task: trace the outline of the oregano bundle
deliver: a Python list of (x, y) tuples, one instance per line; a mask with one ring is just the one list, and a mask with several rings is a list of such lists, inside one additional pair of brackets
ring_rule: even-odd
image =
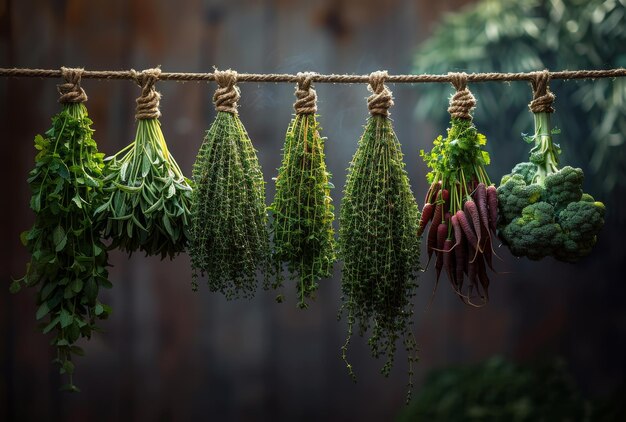
[(35, 222), (32, 228), (21, 235), (22, 241), (32, 255), (24, 277), (12, 283), (11, 292), (17, 292), (24, 285), (38, 288), (36, 319), (42, 321), (41, 326), (44, 334), (53, 333), (52, 345), (57, 349), (56, 363), (60, 364), (60, 372), (69, 376), (69, 382), (64, 388), (71, 391), (79, 391), (73, 382), (74, 365), (72, 357), (85, 354), (75, 343), (82, 337), (90, 338), (96, 327), (96, 320), (107, 318), (111, 311), (110, 307), (98, 301), (99, 288), (110, 288), (106, 247), (100, 239), (101, 228), (93, 218), (94, 209), (103, 201), (102, 179), (103, 159), (104, 154), (98, 152), (96, 143), (92, 138), (93, 131), (84, 102), (88, 98), (80, 86), (81, 69), (61, 68), (66, 83), (58, 86), (61, 95), (62, 111), (52, 118), (52, 127), (43, 135), (35, 136), (35, 148), (39, 151), (35, 159), (35, 168), (30, 171), (28, 181), (32, 194), (30, 206), (35, 213)]
[[(408, 354), (409, 368), (409, 394), (412, 386), (412, 364), (416, 359), (416, 344), (411, 331), (413, 308), (411, 301), (417, 287), (416, 277), (419, 269), (420, 243), (417, 232), (420, 213), (412, 193), (404, 166), (400, 144), (393, 130), (388, 110), (393, 103), (391, 93), (383, 83), (386, 72), (375, 72), (370, 77), (370, 90), (374, 93), (367, 99), (371, 116), (368, 120), (349, 168), (340, 213), (339, 243), (340, 255), (344, 262), (342, 277), (343, 302), (340, 314), (347, 313), (348, 337), (342, 349), (342, 357), (346, 361), (346, 352), (355, 325), (359, 326), (359, 333), (362, 337), (368, 329), (372, 330), (368, 341), (374, 358), (385, 357), (386, 361), (381, 371), (387, 377), (393, 364), (397, 340), (401, 338)], [(351, 365), (347, 364), (350, 374), (354, 377)]]
[(296, 113), (287, 130), (282, 162), (276, 178), (276, 194), (270, 209), (273, 215), (271, 230), (273, 241), (273, 258), (277, 267), (277, 285), (282, 284), (281, 270), (285, 263), (291, 279), (296, 282), (299, 308), (307, 308), (305, 298), (309, 298), (317, 289), (319, 280), (331, 275), (333, 264), (336, 258), (333, 223), (334, 217), (334, 208), (331, 202), (330, 189), (334, 186), (329, 182), (330, 175), (326, 169), (324, 150), (324, 140), (319, 133), (319, 126), (316, 120), (316, 93), (311, 87), (311, 74), (299, 74), (300, 78), (296, 92), (298, 99), (294, 105)]
[(264, 180), (254, 147), (237, 113), (237, 102), (240, 96), (236, 83), (236, 72), (230, 71), (215, 71), (216, 80), (219, 86), (214, 96), (217, 113), (215, 120), (207, 132), (193, 167), (193, 179), (196, 187), (193, 193), (191, 228), (191, 240), (189, 250), (193, 272), (192, 286), (196, 291), (199, 277), (206, 276), (210, 291), (223, 293), (228, 299), (253, 296), (257, 286), (256, 278), (258, 270), (269, 272), (269, 245)]
[(149, 255), (157, 255), (173, 257), (184, 250), (188, 241), (187, 226), (190, 222), (191, 185), (189, 180), (185, 177), (167, 147), (158, 119), (160, 115), (159, 106), (160, 94), (155, 90), (154, 85), (160, 73), (158, 68), (144, 71), (135, 75), (136, 82), (142, 87), (142, 95), (137, 100), (136, 118), (138, 122), (135, 140), (115, 155), (107, 158), (105, 189), (109, 196), (107, 201), (95, 211), (101, 219), (106, 220), (105, 236), (112, 239), (112, 246), (127, 252), (142, 251)]

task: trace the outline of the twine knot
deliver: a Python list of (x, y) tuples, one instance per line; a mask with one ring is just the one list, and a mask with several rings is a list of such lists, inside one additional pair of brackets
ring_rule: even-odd
[(215, 70), (214, 72), (216, 83), (217, 81), (218, 86), (213, 97), (215, 108), (218, 112), (221, 111), (236, 114), (238, 113), (237, 108), (237, 102), (240, 98), (240, 89), (235, 85), (237, 80), (237, 72), (229, 69), (224, 71)]
[(388, 75), (386, 71), (377, 71), (371, 73), (369, 79), (369, 85), (368, 89), (373, 93), (368, 98), (368, 107), (371, 115), (389, 116), (389, 108), (394, 105), (392, 94), (388, 87), (383, 84)]
[(153, 68), (138, 72), (134, 70), (131, 70), (132, 77), (141, 88), (141, 96), (136, 99), (136, 120), (143, 120), (155, 118), (159, 118), (161, 114), (159, 110), (159, 105), (161, 94), (155, 90), (155, 84), (161, 74), (161, 70), (158, 68)]
[(59, 102), (64, 104), (71, 103), (79, 103), (86, 102), (88, 98), (85, 92), (80, 85), (81, 79), (84, 69), (82, 68), (73, 68), (61, 67), (61, 72), (64, 79), (65, 79), (65, 83), (57, 85), (57, 88), (60, 95)]
[(297, 114), (315, 114), (317, 111), (316, 103), (317, 99), (316, 91), (311, 88), (312, 80), (315, 74), (311, 72), (300, 72), (297, 74), (298, 80), (298, 85), (295, 92), (297, 99), (294, 104), (294, 108)]
[(452, 118), (456, 118), (466, 120), (472, 120), (471, 112), (476, 104), (476, 99), (467, 87), (467, 74), (463, 72), (459, 73), (453, 73), (451, 72), (447, 74), (450, 76), (452, 84), (456, 90), (455, 94), (451, 97), (448, 111)]
[(549, 83), (550, 75), (548, 70), (537, 72), (533, 72), (531, 76), (531, 84), (533, 92), (533, 98), (529, 104), (529, 109), (534, 113), (553, 113), (554, 109), (552, 105), (555, 99), (555, 95), (549, 89)]

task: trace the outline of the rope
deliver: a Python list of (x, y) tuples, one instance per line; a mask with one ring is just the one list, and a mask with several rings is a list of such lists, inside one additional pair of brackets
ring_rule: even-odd
[(476, 106), (476, 101), (474, 97), (467, 87), (467, 83), (468, 77), (466, 73), (450, 73), (452, 84), (456, 88), (456, 93), (451, 97), (448, 111), (452, 118), (456, 118), (466, 120), (472, 120), (471, 111)]
[(159, 110), (159, 103), (161, 96), (155, 89), (154, 86), (161, 73), (160, 68), (153, 68), (151, 69), (147, 69), (140, 72), (133, 70), (131, 72), (135, 81), (141, 88), (141, 96), (137, 98), (136, 116), (134, 117), (138, 120), (143, 120), (155, 118), (159, 118), (161, 114)]
[(217, 81), (218, 87), (213, 97), (215, 108), (218, 112), (221, 111), (236, 114), (238, 113), (237, 108), (237, 102), (240, 97), (240, 93), (239, 88), (235, 85), (238, 79), (238, 75), (236, 71), (230, 70), (220, 71), (216, 69), (214, 72), (215, 80)]
[(310, 72), (301, 73), (297, 73), (299, 78), (297, 87), (295, 93), (297, 99), (294, 104), (294, 108), (297, 114), (315, 114), (317, 110), (316, 102), (317, 98), (316, 91), (311, 88), (312, 78), (315, 74)]
[(369, 84), (368, 89), (373, 93), (367, 98), (369, 112), (372, 116), (379, 115), (387, 117), (389, 114), (389, 108), (394, 105), (391, 91), (384, 85), (385, 80), (387, 77), (387, 71), (379, 71), (370, 73)]
[(546, 70), (540, 72), (536, 72), (531, 80), (531, 84), (533, 92), (533, 98), (529, 105), (530, 110), (534, 113), (553, 113), (554, 109), (552, 105), (555, 99), (555, 95), (550, 90), (548, 85), (550, 77), (548, 71)]
[[(604, 70), (585, 70), (549, 72), (550, 79), (589, 79), (626, 77), (626, 68), (616, 68)], [(452, 83), (451, 74), (419, 74), (417, 75), (388, 75), (385, 79), (385, 83)], [(475, 73), (467, 74), (467, 82), (508, 81), (532, 81), (536, 72), (519, 73)], [(62, 77), (62, 70), (17, 68), (0, 68), (0, 77), (30, 77), (51, 78)], [(278, 82), (297, 83), (299, 79), (298, 75), (290, 74), (238, 74), (236, 82)], [(310, 81), (317, 83), (368, 83), (371, 75), (345, 75), (331, 74), (327, 75), (315, 74)], [(196, 73), (162, 72), (158, 80), (168, 80), (181, 82), (192, 81), (215, 81), (215, 73)], [(133, 71), (124, 70), (120, 71), (83, 71), (81, 77), (89, 79), (133, 79)]]
[(62, 67), (61, 70), (62, 75), (66, 82), (62, 84), (57, 85), (57, 89), (60, 95), (59, 102), (64, 104), (71, 103), (81, 103), (86, 102), (88, 98), (85, 92), (80, 86), (81, 76), (84, 71), (82, 68), (72, 68)]

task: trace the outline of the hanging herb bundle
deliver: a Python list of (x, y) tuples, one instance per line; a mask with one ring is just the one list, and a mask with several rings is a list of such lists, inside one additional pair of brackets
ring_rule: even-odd
[(35, 159), (35, 168), (30, 172), (28, 180), (32, 193), (30, 205), (35, 214), (35, 222), (32, 228), (22, 234), (22, 241), (32, 255), (25, 277), (12, 283), (11, 292), (18, 292), (22, 284), (38, 288), (36, 319), (41, 320), (43, 333), (55, 333), (51, 343), (57, 350), (56, 362), (60, 365), (60, 372), (69, 376), (69, 382), (64, 388), (73, 391), (78, 391), (72, 380), (74, 369), (73, 356), (83, 356), (83, 350), (75, 344), (80, 337), (90, 338), (96, 327), (96, 320), (106, 318), (110, 313), (110, 307), (97, 301), (99, 289), (112, 287), (108, 280), (106, 247), (100, 239), (101, 227), (92, 219), (93, 211), (103, 199), (102, 182), (103, 154), (98, 153), (96, 143), (92, 138), (91, 120), (83, 103), (88, 98), (80, 86), (81, 69), (61, 68), (66, 83), (58, 86), (63, 110), (52, 119), (52, 127), (43, 135), (35, 136), (35, 148), (39, 151)]
[[(416, 234), (418, 228), (419, 210), (412, 193), (404, 166), (400, 144), (393, 130), (388, 109), (393, 103), (391, 93), (383, 83), (387, 72), (375, 72), (370, 77), (370, 88), (373, 93), (368, 99), (369, 110), (371, 114), (349, 168), (340, 215), (339, 243), (340, 255), (344, 262), (342, 280), (343, 302), (340, 314), (347, 313), (348, 337), (342, 349), (342, 358), (346, 361), (346, 352), (355, 325), (359, 325), (359, 333), (361, 337), (371, 327), (372, 333), (368, 341), (374, 357), (387, 357), (381, 372), (387, 377), (393, 364), (397, 340), (402, 338), (408, 355), (409, 367), (409, 398), (412, 387), (413, 362), (417, 360), (415, 340), (411, 331), (413, 308), (411, 301), (417, 287), (416, 276), (419, 269), (419, 238)], [(350, 374), (354, 377), (351, 365), (347, 364)]]
[(201, 146), (193, 168), (193, 176), (196, 187), (193, 193), (191, 239), (189, 251), (193, 270), (192, 286), (196, 291), (199, 277), (206, 275), (210, 291), (219, 291), (229, 299), (240, 297), (252, 297), (256, 290), (257, 269), (269, 273), (269, 242), (266, 213), (264, 180), (254, 147), (237, 113), (237, 102), (240, 97), (239, 90), (236, 86), (236, 71), (215, 71), (215, 78), (219, 86), (214, 96), (217, 116), (207, 133)]
[(160, 94), (155, 90), (154, 85), (160, 73), (158, 68), (135, 73), (135, 80), (142, 89), (142, 94), (137, 100), (136, 118), (138, 122), (135, 141), (113, 156), (107, 158), (105, 189), (109, 195), (108, 200), (95, 211), (99, 218), (106, 220), (105, 236), (112, 239), (112, 246), (127, 252), (143, 251), (148, 255), (159, 255), (172, 258), (185, 249), (188, 237), (186, 227), (190, 222), (191, 183), (183, 174), (167, 147), (158, 119), (160, 115), (159, 106)]
[[(472, 121), (471, 111), (477, 102), (467, 87), (467, 74), (451, 74), (453, 84), (457, 91), (450, 101), (451, 126), (448, 130), (446, 139), (441, 135), (434, 140), (432, 149), (428, 154), (422, 150), (420, 154), (430, 169), (426, 179), (431, 185), (426, 196), (419, 228), (420, 235), (430, 221), (427, 239), (429, 260), (436, 251), (436, 262), (437, 284), (442, 268), (446, 272), (453, 289), (466, 304), (477, 306), (485, 305), (488, 301), (489, 280), (486, 267), (493, 269), (491, 235), (495, 235), (498, 206), (496, 188), (492, 185), (484, 167), (490, 163), (489, 154), (481, 148), (486, 144), (486, 137), (478, 132)], [(467, 289), (463, 290), (465, 275), (468, 279)], [(473, 289), (481, 300), (477, 304)]]
[(296, 113), (288, 128), (283, 153), (282, 165), (276, 178), (276, 193), (273, 203), (269, 208), (274, 215), (271, 228), (274, 248), (273, 257), (277, 267), (278, 285), (282, 284), (281, 269), (285, 263), (292, 279), (296, 281), (299, 308), (306, 308), (307, 304), (305, 298), (309, 298), (317, 289), (319, 280), (330, 276), (335, 258), (335, 244), (332, 223), (334, 219), (333, 207), (330, 196), (330, 190), (333, 186), (330, 182), (324, 159), (324, 138), (320, 137), (318, 124), (316, 120), (316, 93), (311, 87), (312, 75), (300, 73), (296, 95), (298, 99), (294, 105)]

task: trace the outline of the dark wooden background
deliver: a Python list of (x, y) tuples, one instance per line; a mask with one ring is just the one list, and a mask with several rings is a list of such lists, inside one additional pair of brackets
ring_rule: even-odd
[[(8, 294), (9, 279), (22, 275), (28, 257), (18, 237), (32, 222), (26, 176), (33, 163), (32, 137), (48, 128), (51, 116), (59, 110), (54, 79), (0, 79), (0, 134), (2, 138), (0, 212), (0, 420), (389, 420), (403, 407), (406, 362), (401, 352), (389, 380), (378, 375), (381, 363), (370, 358), (365, 340), (355, 340), (349, 353), (360, 380), (353, 385), (338, 354), (345, 335), (345, 321), (336, 322), (340, 293), (339, 263), (334, 279), (322, 282), (317, 302), (306, 311), (295, 309), (292, 291), (286, 304), (275, 305), (272, 294), (260, 291), (254, 300), (229, 302), (205, 289), (192, 293), (188, 256), (169, 261), (112, 253), (110, 278), (115, 287), (103, 297), (115, 310), (111, 319), (101, 324), (105, 331), (84, 344), (87, 356), (78, 361), (75, 380), (84, 392), (75, 396), (57, 392), (60, 382), (47, 339), (37, 331), (33, 291)], [(455, 9), (468, 1), (369, 0), (319, 1), (180, 1), (117, 0), (84, 2), (77, 0), (32, 1), (0, 0), (0, 66), (57, 68), (62, 65), (101, 69), (140, 69), (160, 65), (167, 71), (210, 71), (213, 65), (245, 72), (292, 72), (365, 73), (382, 68), (394, 73), (410, 73), (414, 52), (444, 11)], [(498, 353), (522, 361), (542, 356), (564, 356), (586, 395), (604, 394), (623, 384), (626, 370), (626, 297), (623, 285), (623, 224), (607, 230), (592, 257), (573, 267), (550, 260), (539, 263), (516, 260), (501, 249), (503, 274), (492, 279), (492, 303), (483, 310), (467, 309), (444, 284), (427, 310), (434, 279), (432, 272), (424, 273), (416, 302), (415, 329), (422, 356), (417, 369), (418, 387), (429, 370), (459, 362), (476, 362)], [(328, 137), (327, 158), (336, 188), (332, 194), (338, 206), (347, 168), (367, 115), (365, 85), (317, 85), (323, 135)], [(241, 116), (258, 151), (268, 186), (268, 204), (286, 128), (291, 117), (294, 87), (287, 84), (242, 84)], [(160, 82), (163, 128), (170, 149), (188, 175), (200, 142), (214, 115), (211, 99), (215, 84)], [(139, 90), (131, 81), (83, 81), (100, 150), (111, 155), (131, 141), (134, 135), (134, 100)], [(391, 86), (397, 101), (392, 113), (416, 196), (421, 200), (426, 189), (419, 149), (428, 147), (437, 129), (414, 118), (415, 88), (408, 85)]]

